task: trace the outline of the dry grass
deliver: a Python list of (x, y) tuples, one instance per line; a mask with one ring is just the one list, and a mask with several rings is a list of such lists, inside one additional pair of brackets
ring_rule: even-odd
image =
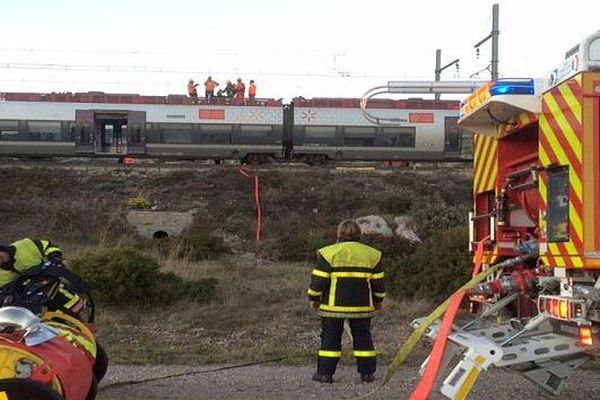
[[(163, 363), (191, 364), (224, 363), (278, 356), (307, 355), (299, 361), (306, 362), (319, 346), (319, 318), (308, 308), (305, 291), (311, 269), (311, 265), (300, 263), (257, 263), (252, 255), (240, 257), (229, 257), (217, 261), (193, 262), (170, 259), (163, 260), (164, 269), (191, 280), (213, 277), (219, 279), (220, 299), (209, 305), (203, 305), (182, 303), (172, 306), (155, 309), (103, 309), (99, 315), (100, 337), (107, 349), (113, 362), (146, 364)], [(410, 331), (408, 324), (412, 318), (426, 314), (431, 306), (423, 302), (397, 301), (390, 299), (383, 314), (374, 319), (374, 335), (376, 343), (384, 359), (389, 359)], [(344, 338), (345, 347), (349, 348), (348, 338)]]

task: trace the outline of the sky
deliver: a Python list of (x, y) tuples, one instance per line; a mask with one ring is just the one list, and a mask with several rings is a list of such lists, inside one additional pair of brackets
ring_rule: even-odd
[(202, 83), (209, 74), (222, 85), (229, 79), (256, 80), (260, 97), (291, 99), (295, 97), (360, 97), (369, 89), (392, 80), (434, 80), (435, 50), (441, 48), (443, 65), (460, 57), (459, 70), (452, 66), (443, 72), (442, 79), (489, 79), (491, 43), (483, 44), (478, 58), (473, 46), (490, 33), (492, 26), (492, 4), (500, 4), (500, 77), (540, 77), (560, 63), (566, 51), (586, 36), (600, 29), (600, 2), (589, 0), (495, 0), (410, 0), (217, 0), (208, 2), (204, 0), (2, 0), (0, 4), (2, 19), (0, 26), (0, 92), (82, 92), (137, 93), (149, 95), (185, 94), (188, 78)]

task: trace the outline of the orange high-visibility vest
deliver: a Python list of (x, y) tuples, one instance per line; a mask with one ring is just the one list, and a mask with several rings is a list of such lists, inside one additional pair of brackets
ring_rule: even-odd
[(204, 85), (207, 91), (214, 91), (214, 90), (216, 86), (215, 82), (212, 80), (207, 80)]
[(196, 86), (193, 82), (189, 82), (188, 85), (188, 93), (192, 93), (196, 91), (195, 86)]
[(249, 93), (248, 91), (249, 96), (255, 96), (256, 94), (257, 88), (255, 84), (250, 84), (249, 87)]

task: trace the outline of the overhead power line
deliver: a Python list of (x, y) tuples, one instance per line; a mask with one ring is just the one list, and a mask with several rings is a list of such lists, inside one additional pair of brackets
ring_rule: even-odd
[(349, 72), (340, 73), (339, 71), (323, 73), (321, 72), (286, 72), (264, 71), (229, 71), (209, 70), (198, 68), (173, 69), (161, 67), (150, 67), (131, 65), (104, 65), (82, 64), (37, 63), (1, 62), (0, 69), (15, 70), (43, 70), (73, 72), (95, 72), (118, 73), (146, 73), (169, 74), (186, 74), (191, 75), (204, 74), (238, 76), (269, 76), (292, 77), (339, 78), (372, 79), (397, 79), (398, 74), (378, 74), (374, 75), (366, 74), (356, 74)]
[(183, 50), (179, 51), (151, 50), (118, 50), (88, 49), (79, 49), (25, 48), (7, 48), (0, 48), (0, 52), (27, 53), (31, 54), (40, 53), (58, 53), (63, 54), (67, 53), (76, 54), (98, 54), (141, 55), (177, 55), (192, 56), (196, 55), (201, 56), (250, 56), (273, 57), (332, 57), (336, 52), (289, 52), (283, 51), (261, 52), (250, 52), (242, 50), (216, 50), (194, 51)]

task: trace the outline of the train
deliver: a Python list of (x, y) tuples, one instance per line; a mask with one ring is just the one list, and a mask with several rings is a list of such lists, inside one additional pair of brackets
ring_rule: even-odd
[(228, 159), (239, 159), (242, 163), (259, 164), (275, 160), (302, 161), (311, 164), (321, 164), (331, 161), (463, 161), (472, 159), (472, 137), (457, 125), (460, 103), (452, 100), (404, 99), (374, 99), (369, 102), (369, 112), (403, 121), (399, 126), (377, 126), (364, 119), (358, 98), (295, 98), (289, 102), (272, 99), (247, 100), (239, 106), (225, 98), (193, 99), (183, 95), (149, 96), (134, 94), (111, 94), (100, 92), (81, 93), (0, 93), (0, 156), (19, 157), (99, 157), (106, 156), (181, 159), (210, 159), (218, 162)]

